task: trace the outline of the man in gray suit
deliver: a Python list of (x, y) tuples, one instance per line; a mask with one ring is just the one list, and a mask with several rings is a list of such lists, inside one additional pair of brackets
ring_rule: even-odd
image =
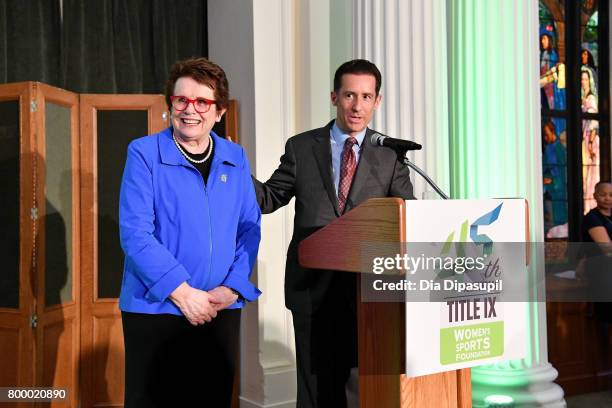
[(369, 138), (375, 132), (367, 127), (380, 102), (381, 74), (375, 65), (368, 61), (359, 59), (344, 63), (336, 70), (331, 100), (336, 109), (336, 118), (324, 127), (308, 131), (290, 138), (287, 142), (278, 168), (265, 184), (254, 179), (258, 202), (263, 213), (271, 213), (296, 198), (293, 236), (288, 250), (285, 277), (285, 303), (292, 313), (295, 332), (298, 388), (297, 408), (346, 407), (345, 385), (352, 367), (357, 367), (356, 274), (304, 269), (298, 263), (298, 245), (306, 237), (370, 198), (387, 197), (414, 198), (408, 169), (398, 162), (395, 151), (370, 145)]

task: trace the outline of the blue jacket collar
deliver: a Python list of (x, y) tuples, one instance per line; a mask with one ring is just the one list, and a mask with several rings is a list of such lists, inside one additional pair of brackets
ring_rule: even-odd
[[(177, 148), (172, 137), (173, 129), (170, 127), (159, 133), (158, 145), (159, 143), (160, 158), (162, 163), (170, 165), (175, 165), (192, 166), (189, 162)], [(214, 148), (213, 163), (218, 162), (226, 163), (236, 167), (240, 159), (231, 151), (229, 143), (232, 143), (220, 137), (211, 131), (211, 136), (214, 142)]]

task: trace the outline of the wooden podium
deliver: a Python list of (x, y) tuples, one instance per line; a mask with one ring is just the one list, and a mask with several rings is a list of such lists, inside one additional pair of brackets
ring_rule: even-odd
[[(360, 301), (360, 282), (358, 278), (358, 343), (359, 365), (359, 395), (361, 408), (467, 408), (472, 406), (470, 369), (455, 370), (442, 373), (412, 378), (405, 377), (405, 347), (410, 345), (410, 333), (405, 339), (404, 312), (404, 303), (365, 303)], [(397, 244), (397, 250), (401, 251), (402, 243), (406, 239), (405, 202), (398, 198), (382, 198), (369, 200), (310, 236), (299, 245), (299, 259), (303, 267), (318, 269), (327, 269), (350, 272), (361, 272), (362, 247), (369, 243)]]

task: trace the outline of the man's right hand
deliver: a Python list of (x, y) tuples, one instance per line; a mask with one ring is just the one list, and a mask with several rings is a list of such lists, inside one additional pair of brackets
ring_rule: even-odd
[(211, 301), (212, 296), (208, 292), (194, 288), (185, 282), (184, 282), (171, 293), (170, 298), (179, 308), (186, 318), (193, 325), (200, 325), (210, 321), (215, 318), (217, 313)]

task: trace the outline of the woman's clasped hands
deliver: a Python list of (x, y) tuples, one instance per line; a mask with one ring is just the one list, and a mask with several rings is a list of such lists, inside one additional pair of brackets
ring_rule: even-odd
[(188, 283), (184, 282), (171, 293), (170, 298), (176, 305), (187, 319), (193, 325), (201, 325), (212, 321), (216, 316), (217, 312), (226, 308), (235, 303), (238, 297), (232, 290), (224, 286), (219, 286), (209, 291), (206, 291), (191, 287)]

